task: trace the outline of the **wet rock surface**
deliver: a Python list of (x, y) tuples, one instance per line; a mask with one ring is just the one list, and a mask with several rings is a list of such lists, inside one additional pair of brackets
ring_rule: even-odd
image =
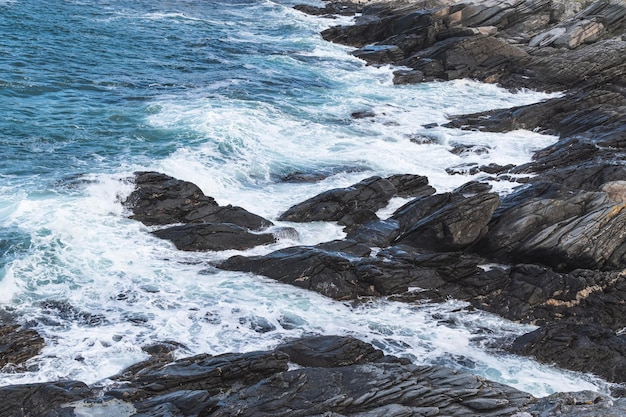
[(170, 227), (157, 230), (153, 232), (158, 237), (172, 241), (178, 249), (193, 251), (215, 251), (231, 249), (245, 249), (274, 242), (276, 238), (272, 234), (250, 233), (264, 230), (273, 225), (272, 222), (242, 208), (230, 205), (221, 206), (211, 197), (206, 196), (198, 186), (189, 182), (177, 179), (161, 173), (153, 172), (137, 172), (133, 180), (135, 189), (123, 204), (132, 211), (131, 218), (140, 221), (148, 226), (177, 224)]
[(426, 177), (415, 175), (396, 175), (389, 178), (373, 177), (367, 178), (358, 183), (346, 188), (329, 190), (301, 203), (295, 205), (279, 216), (279, 220), (297, 222), (324, 221), (337, 221), (340, 225), (351, 226), (378, 219), (375, 212), (388, 204), (390, 199), (395, 196), (407, 197), (412, 196), (421, 196), (433, 194), (435, 190), (429, 185)]
[(228, 223), (203, 223), (199, 224), (190, 224), (162, 229), (152, 232), (155, 236), (172, 241), (178, 249), (190, 251), (217, 251), (231, 249), (235, 249), (242, 250), (265, 244), (274, 243), (276, 240), (272, 234), (264, 233), (252, 233), (242, 227)]
[(231, 206), (221, 206), (211, 197), (206, 196), (199, 187), (192, 183), (174, 178), (161, 173), (151, 172), (137, 172), (133, 180), (136, 186), (134, 190), (124, 203), (133, 213), (130, 217), (147, 225), (163, 225), (179, 223), (231, 223), (252, 230), (261, 230), (273, 225), (270, 221), (247, 211), (243, 208)]
[(46, 417), (61, 416), (74, 416), (73, 411), (68, 407), (72, 402), (84, 399), (90, 397), (93, 393), (86, 384), (78, 381), (65, 381), (61, 382), (56, 382), (33, 384), (17, 385), (0, 387), (0, 397), (2, 400), (0, 403), (0, 416), (7, 417), (13, 416), (17, 417), (38, 416)]
[(550, 416), (562, 412), (583, 416), (606, 412), (623, 413), (626, 409), (625, 401), (612, 399), (595, 392), (562, 393), (543, 399), (538, 399), (508, 386), (492, 382), (468, 373), (440, 366), (417, 366), (404, 359), (388, 356), (367, 343), (346, 336), (317, 336), (297, 339), (279, 346), (274, 350), (213, 356), (201, 355), (175, 360), (163, 356), (135, 365), (110, 379), (114, 382), (105, 386), (89, 386), (75, 381), (9, 386), (0, 388), (0, 393), (5, 400), (0, 407), (0, 416), (48, 416), (105, 415), (160, 416), (314, 416), (318, 415), (355, 416), (490, 416), (535, 415)]
[(40, 353), (45, 344), (44, 340), (35, 330), (29, 329), (23, 329), (16, 325), (10, 325), (8, 326), (0, 326), (0, 368), (7, 366), (15, 368), (19, 368), (23, 366), (24, 362)]

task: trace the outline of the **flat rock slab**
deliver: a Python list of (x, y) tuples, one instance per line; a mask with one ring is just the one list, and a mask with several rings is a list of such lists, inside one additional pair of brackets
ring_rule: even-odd
[(239, 250), (243, 250), (252, 248), (256, 246), (274, 243), (276, 240), (272, 234), (264, 233), (251, 233), (247, 229), (233, 224), (225, 223), (193, 223), (189, 224), (162, 229), (152, 232), (155, 236), (172, 241), (178, 249), (188, 251), (220, 251), (232, 249)]

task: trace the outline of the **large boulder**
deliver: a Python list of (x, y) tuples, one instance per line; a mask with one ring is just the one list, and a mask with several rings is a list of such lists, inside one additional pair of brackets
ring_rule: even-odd
[[(535, 185), (529, 190), (523, 190), (504, 199), (501, 209), (497, 211), (489, 225), (489, 230), (483, 240), (479, 243), (478, 248), (485, 256), (515, 262), (536, 263), (548, 265), (564, 270), (583, 268), (597, 269), (622, 268), (626, 265), (626, 213), (622, 199), (626, 192), (626, 187), (613, 183), (609, 183), (604, 186), (610, 191), (591, 192), (562, 189), (551, 195), (547, 192), (541, 193), (545, 189), (542, 184)], [(533, 190), (540, 194), (532, 197)]]
[(456, 251), (465, 249), (477, 241), (486, 234), (488, 225), (492, 215), (499, 204), (500, 200), (497, 194), (489, 193), (482, 193), (471, 197), (461, 198), (448, 204), (431, 214), (419, 220), (394, 241), (399, 244), (405, 244), (431, 251)]
[(130, 217), (148, 225), (164, 225), (176, 223), (190, 223), (194, 222), (217, 223), (231, 223), (252, 230), (261, 230), (271, 226), (271, 222), (242, 208), (229, 205), (221, 206), (212, 198), (205, 195), (199, 187), (192, 183), (180, 180), (161, 173), (151, 172), (137, 172), (134, 180), (136, 188), (123, 203), (134, 212)]
[(279, 217), (280, 220), (298, 222), (321, 221), (337, 221), (341, 224), (352, 224), (352, 218), (359, 216), (364, 212), (372, 213), (388, 204), (390, 198), (397, 194), (397, 189), (389, 180), (378, 177), (370, 177), (352, 186), (345, 188), (329, 190), (310, 199), (291, 207)]

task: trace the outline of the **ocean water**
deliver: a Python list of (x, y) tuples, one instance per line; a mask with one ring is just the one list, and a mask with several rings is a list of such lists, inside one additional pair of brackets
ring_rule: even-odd
[[(541, 396), (557, 391), (592, 389), (607, 392), (608, 384), (592, 376), (568, 372), (495, 350), (493, 345), (533, 329), (478, 311), (471, 311), (461, 302), (406, 304), (383, 299), (359, 304), (339, 302), (258, 276), (215, 270), (210, 263), (241, 252), (205, 253), (179, 252), (169, 243), (151, 236), (149, 228), (129, 219), (121, 203), (134, 187), (128, 180), (136, 170), (157, 170), (195, 183), (221, 204), (235, 204), (273, 220), (293, 204), (328, 189), (347, 186), (369, 176), (408, 173), (427, 175), (437, 191), (447, 191), (479, 176), (447, 174), (446, 168), (473, 163), (521, 164), (529, 160), (533, 151), (553, 143), (557, 138), (527, 131), (498, 134), (422, 127), (429, 123), (445, 124), (447, 116), (536, 102), (549, 96), (538, 92), (511, 93), (497, 87), (466, 80), (394, 87), (391, 67), (371, 68), (349, 54), (350, 49), (323, 41), (318, 32), (331, 25), (350, 22), (350, 18), (328, 19), (308, 16), (292, 9), (293, 4), (316, 1), (267, 0), (151, 1), (138, 0), (80, 1), (5, 0), (0, 2), (0, 260), (0, 312), (41, 333), (47, 343), (42, 353), (28, 362), (27, 370), (0, 369), (0, 385), (68, 379), (100, 384), (123, 368), (146, 358), (141, 346), (171, 340), (183, 344), (177, 356), (269, 349), (286, 340), (310, 334), (347, 334), (375, 344), (387, 353), (411, 358), (417, 364), (441, 364), (469, 371)], [(259, 254), (292, 245), (313, 244), (343, 237), (342, 230), (333, 223), (276, 224), (296, 227), (299, 235), (244, 253)], [(329, 177), (316, 183), (291, 183), (281, 180), (292, 173), (319, 173)], [(456, 155), (449, 151), (457, 145), (478, 145), (487, 152)], [(493, 182), (495, 191), (508, 193), (516, 184)], [(356, 120), (353, 112), (373, 112), (375, 116)], [(381, 215), (405, 202), (397, 198)]]

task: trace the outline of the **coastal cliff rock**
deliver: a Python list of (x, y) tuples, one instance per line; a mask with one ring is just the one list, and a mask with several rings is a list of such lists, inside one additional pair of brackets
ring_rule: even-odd
[(547, 0), (484, 1), (456, 2), (442, 0), (438, 2), (412, 1), (402, 5), (383, 3), (364, 6), (354, 25), (332, 27), (322, 32), (323, 39), (359, 48), (353, 54), (375, 65), (391, 64), (413, 68), (410, 72), (399, 70), (396, 79), (397, 83), (470, 78), (499, 83), (508, 88), (530, 88), (557, 91), (583, 85), (598, 86), (607, 81), (623, 77), (625, 64), (622, 58), (626, 43), (621, 37), (626, 26), (626, 6), (619, 0), (599, 0), (577, 14), (571, 12), (581, 5)]
[[(489, 224), (489, 230), (479, 245), (481, 253), (487, 253), (495, 259), (502, 259), (511, 262), (537, 263), (568, 270), (579, 268), (598, 269), (616, 269), (626, 267), (626, 218), (623, 212), (624, 206), (620, 196), (611, 196), (605, 192), (574, 191), (567, 189), (555, 191), (541, 182), (528, 188), (507, 196)], [(608, 182), (607, 187), (617, 186)]]

